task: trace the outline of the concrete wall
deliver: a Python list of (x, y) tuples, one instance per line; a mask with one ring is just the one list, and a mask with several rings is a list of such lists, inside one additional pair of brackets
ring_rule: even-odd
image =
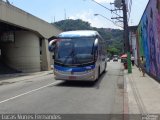
[(41, 61), (41, 69), (42, 71), (46, 70), (50, 70), (50, 54), (48, 50), (48, 40), (47, 39), (43, 39), (42, 42), (42, 44), (41, 48), (42, 46), (41, 50), (42, 48)]
[(39, 37), (35, 34), (31, 32), (23, 31), (17, 31), (19, 32), (15, 32), (15, 43), (8, 43), (6, 44), (4, 49), (5, 54), (5, 58), (4, 58), (7, 64), (11, 67), (15, 69), (19, 70), (23, 72), (34, 72), (39, 71), (41, 70), (40, 63), (40, 52)]
[[(49, 52), (48, 51), (48, 42), (46, 39), (57, 35), (62, 32), (61, 30), (50, 24), (26, 12), (12, 5), (6, 3), (0, 0), (0, 22), (4, 22), (7, 24), (21, 28), (31, 32), (20, 31), (16, 33), (15, 43), (8, 43), (4, 46), (3, 50), (5, 55), (5, 59), (7, 64), (12, 67), (23, 72), (28, 72), (44, 70), (49, 70), (50, 68), (50, 64), (54, 63), (53, 62), (53, 60), (49, 57), (51, 56)], [(44, 38), (42, 41), (42, 45), (40, 48), (39, 42), (39, 37)], [(40, 54), (40, 50), (41, 48), (41, 56)]]
[(50, 38), (52, 36), (56, 36), (61, 32), (63, 32), (54, 26), (34, 16), (14, 6), (6, 3), (0, 0), (0, 21), (3, 21), (9, 24), (16, 25), (16, 26), (31, 30), (32, 31), (34, 31), (38, 33), (44, 37), (45, 38)]

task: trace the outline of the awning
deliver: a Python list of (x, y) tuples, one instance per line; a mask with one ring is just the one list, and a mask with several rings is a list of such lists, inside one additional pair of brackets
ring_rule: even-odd
[(122, 56), (121, 54), (121, 58), (127, 58), (127, 54), (123, 54)]

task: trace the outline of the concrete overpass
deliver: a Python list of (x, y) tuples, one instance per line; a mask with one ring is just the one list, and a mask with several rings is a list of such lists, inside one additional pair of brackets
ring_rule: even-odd
[[(6, 66), (21, 72), (32, 72), (37, 71), (46, 70), (50, 69), (50, 64), (52, 63), (51, 59), (50, 54), (48, 51), (48, 41), (47, 39), (52, 36), (56, 36), (62, 31), (54, 26), (30, 14), (12, 5), (7, 3), (0, 0), (0, 64), (6, 65)], [(2, 68), (0, 68), (2, 72), (3, 72)]]

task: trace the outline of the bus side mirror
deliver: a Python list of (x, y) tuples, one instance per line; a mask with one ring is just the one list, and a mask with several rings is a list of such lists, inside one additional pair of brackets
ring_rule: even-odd
[(53, 39), (55, 40), (51, 40), (49, 43), (48, 49), (50, 52), (54, 52), (55, 50), (57, 39)]
[(98, 39), (96, 39), (94, 43), (94, 59), (97, 60), (98, 58)]

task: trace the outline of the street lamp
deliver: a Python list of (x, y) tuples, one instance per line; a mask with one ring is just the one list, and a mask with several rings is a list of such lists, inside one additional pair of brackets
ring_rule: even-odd
[(94, 16), (100, 16), (106, 19), (111, 22), (115, 25), (119, 27), (124, 28), (122, 26), (118, 25), (114, 22), (108, 18), (100, 14), (94, 14)]

